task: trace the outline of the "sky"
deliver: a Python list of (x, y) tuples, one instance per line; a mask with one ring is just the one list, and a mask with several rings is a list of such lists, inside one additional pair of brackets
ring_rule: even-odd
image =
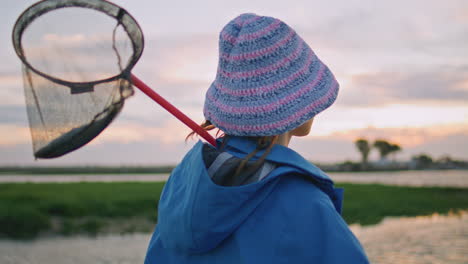
[[(415, 154), (426, 153), (437, 159), (447, 154), (454, 158), (468, 160), (468, 2), (464, 0), (431, 1), (407, 0), (384, 1), (366, 0), (344, 0), (338, 1), (298, 0), (294, 1), (258, 0), (221, 1), (217, 0), (181, 1), (119, 0), (114, 2), (127, 10), (139, 23), (145, 36), (145, 51), (132, 72), (198, 123), (203, 121), (202, 111), (205, 92), (215, 77), (218, 60), (218, 35), (223, 26), (239, 14), (248, 12), (279, 18), (296, 30), (333, 72), (340, 84), (340, 93), (334, 105), (316, 117), (310, 136), (293, 139), (290, 146), (309, 160), (324, 163), (359, 160), (360, 156), (353, 143), (357, 138), (365, 138), (372, 142), (377, 139), (385, 139), (402, 147), (402, 151), (395, 156), (399, 160), (406, 160)], [(139, 91), (127, 100), (121, 113), (104, 132), (83, 148), (54, 160), (34, 160), (24, 98), (21, 64), (11, 45), (11, 30), (20, 13), (36, 1), (22, 0), (7, 0), (2, 2), (0, 32), (0, 59), (0, 165), (28, 165), (39, 166), (72, 165), (157, 165), (176, 164), (197, 140), (184, 140), (190, 130)], [(80, 17), (70, 17), (71, 22), (87, 27), (93, 27), (92, 21), (80, 21)], [(376, 160), (379, 154), (374, 150), (369, 158)]]

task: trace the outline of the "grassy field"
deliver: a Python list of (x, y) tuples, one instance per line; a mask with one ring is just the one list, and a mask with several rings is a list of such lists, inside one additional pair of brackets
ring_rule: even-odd
[(415, 187), (392, 186), (369, 184), (338, 184), (338, 187), (345, 187), (345, 197), (343, 207), (343, 216), (348, 224), (357, 223), (364, 225), (376, 224), (382, 220), (385, 216), (409, 216), (430, 215), (434, 213), (445, 214), (451, 211), (468, 210), (468, 188)]
[[(56, 233), (66, 235), (80, 233), (97, 234), (106, 229), (116, 232), (150, 231), (156, 222), (157, 216), (157, 202), (164, 184), (155, 182), (131, 183), (76, 183), (32, 184), (28, 183), (14, 184), (0, 184), (0, 237), (28, 239), (43, 233)], [(362, 184), (357, 185), (349, 184), (337, 184), (341, 187), (345, 187), (345, 198), (343, 216), (348, 224), (357, 223), (365, 225), (377, 223), (387, 216), (408, 216), (427, 215), (435, 213), (445, 214), (451, 211), (468, 210), (468, 189), (450, 188), (403, 187)], [(113, 224), (114, 228), (107, 228)]]

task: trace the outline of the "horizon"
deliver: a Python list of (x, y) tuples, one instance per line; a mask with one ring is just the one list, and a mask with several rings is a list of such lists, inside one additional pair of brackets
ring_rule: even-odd
[[(199, 124), (203, 121), (202, 109), (205, 92), (215, 77), (218, 57), (218, 33), (226, 23), (241, 13), (250, 12), (279, 18), (295, 29), (332, 71), (340, 84), (340, 92), (334, 105), (316, 117), (309, 136), (293, 140), (290, 147), (309, 160), (319, 163), (334, 163), (348, 160), (359, 161), (360, 155), (354, 144), (355, 139), (365, 138), (372, 142), (380, 138), (401, 146), (403, 150), (395, 155), (398, 160), (408, 160), (412, 156), (424, 153), (436, 159), (446, 155), (458, 160), (468, 160), (468, 48), (468, 2), (460, 0), (447, 3), (435, 1), (410, 1), (376, 2), (371, 0), (355, 1), (332, 1), (326, 4), (320, 1), (297, 1), (290, 3), (279, 1), (239, 1), (226, 3), (210, 0), (185, 3), (166, 3), (159, 5), (149, 0), (133, 1), (112, 1), (124, 8), (139, 22), (145, 36), (145, 49), (141, 58), (132, 72)], [(6, 22), (0, 25), (0, 39), (5, 45), (0, 54), (4, 61), (0, 66), (0, 165), (27, 166), (128, 166), (177, 164), (197, 140), (184, 141), (190, 130), (136, 89), (134, 96), (127, 100), (122, 112), (104, 132), (84, 147), (58, 159), (34, 161), (24, 99), (20, 60), (14, 53), (10, 38), (14, 22), (21, 12), (37, 1), (21, 0), (5, 3), (0, 13)], [(370, 159), (378, 160), (378, 152), (373, 150)]]

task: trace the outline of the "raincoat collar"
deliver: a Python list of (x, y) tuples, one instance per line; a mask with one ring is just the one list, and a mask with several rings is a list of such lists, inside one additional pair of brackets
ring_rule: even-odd
[[(293, 150), (287, 147), (280, 145), (276, 144), (272, 149), (266, 159), (266, 160), (290, 166), (304, 171), (305, 172), (312, 174), (320, 181), (327, 182), (333, 185), (333, 182), (325, 172), (305, 159), (299, 154)], [(246, 138), (240, 137), (230, 137), (227, 143), (228, 151), (238, 156), (244, 156), (249, 153), (253, 152), (256, 148), (255, 142)], [(258, 158), (265, 152), (259, 151), (256, 156)], [(220, 141), (218, 141), (219, 146)]]
[[(333, 182), (328, 175), (315, 165), (305, 159), (299, 154), (290, 148), (277, 144), (275, 144), (266, 158), (266, 160), (293, 168), (294, 171), (303, 175), (317, 184), (317, 186), (329, 196), (333, 203), (337, 212), (341, 214), (342, 208), (342, 204), (344, 192), (343, 188), (334, 188)], [(230, 136), (226, 144), (226, 150), (235, 156), (242, 157), (252, 152), (256, 149), (256, 143), (252, 140), (245, 137)], [(265, 151), (259, 151), (254, 158), (259, 158)], [(217, 146), (222, 146), (222, 140), (218, 139)]]

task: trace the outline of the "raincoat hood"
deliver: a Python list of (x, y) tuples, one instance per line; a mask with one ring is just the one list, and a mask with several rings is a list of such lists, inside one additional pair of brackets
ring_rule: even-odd
[[(276, 163), (278, 167), (269, 174), (267, 178), (255, 183), (239, 186), (226, 187), (215, 184), (209, 176), (203, 160), (203, 143), (199, 141), (173, 171), (161, 195), (158, 210), (157, 232), (164, 247), (183, 254), (194, 254), (206, 252), (216, 247), (239, 227), (248, 218), (273, 190), (279, 181), (280, 176), (285, 175), (297, 174), (308, 179), (329, 196), (336, 210), (341, 212), (342, 189), (335, 189), (331, 180), (325, 173), (304, 159), (291, 149), (275, 144), (266, 160)], [(232, 137), (224, 150), (237, 157), (242, 157), (256, 149), (255, 142), (239, 137)], [(261, 150), (256, 157), (263, 155)]]

